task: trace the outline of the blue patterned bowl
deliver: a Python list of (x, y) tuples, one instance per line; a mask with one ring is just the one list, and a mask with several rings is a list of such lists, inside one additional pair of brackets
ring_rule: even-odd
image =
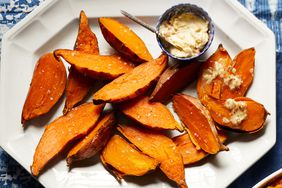
[(157, 35), (157, 40), (160, 47), (167, 55), (175, 60), (182, 61), (189, 61), (199, 57), (200, 56), (205, 53), (210, 46), (213, 40), (214, 36), (214, 26), (211, 19), (206, 11), (205, 11), (201, 8), (195, 5), (186, 3), (187, 4), (179, 4), (172, 7), (165, 11), (164, 13), (159, 19), (156, 28), (158, 32), (161, 24), (165, 21), (170, 20), (173, 16), (184, 13), (192, 13), (208, 21), (209, 25), (208, 23), (209, 31), (208, 29), (209, 39), (205, 46), (201, 51), (200, 53), (195, 56), (191, 57), (186, 57), (182, 58), (180, 57), (176, 57), (169, 52), (165, 46), (163, 41)]

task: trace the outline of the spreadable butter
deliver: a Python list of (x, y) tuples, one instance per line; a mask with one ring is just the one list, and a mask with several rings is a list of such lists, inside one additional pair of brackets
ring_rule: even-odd
[(185, 57), (191, 57), (195, 56), (200, 53), (207, 43), (209, 39), (208, 29), (209, 31), (208, 21), (192, 13), (184, 13), (182, 14), (173, 16), (170, 20), (164, 22), (160, 25), (159, 30), (160, 35), (166, 39), (167, 41), (180, 48), (171, 47), (168, 49), (170, 53), (176, 57), (184, 58)]

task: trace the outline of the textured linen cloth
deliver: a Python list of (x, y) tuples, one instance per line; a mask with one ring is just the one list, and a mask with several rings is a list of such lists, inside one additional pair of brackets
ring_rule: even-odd
[[(282, 167), (282, 116), (279, 115), (282, 113), (282, 79), (282, 72), (281, 68), (282, 60), (282, 0), (239, 0), (241, 4), (245, 6), (250, 11), (258, 18), (264, 22), (275, 34), (276, 38), (276, 68), (277, 78), (276, 82), (277, 88), (277, 141), (275, 146), (261, 159), (231, 184), (229, 187), (243, 187), (251, 187), (259, 181), (274, 171)], [(0, 147), (0, 188), (5, 187), (42, 187), (39, 183), (30, 176), (28, 172), (24, 169), (4, 151)], [(0, 0), (0, 48), (1, 46), (1, 39), (3, 34), (14, 25), (40, 4), (44, 0)]]

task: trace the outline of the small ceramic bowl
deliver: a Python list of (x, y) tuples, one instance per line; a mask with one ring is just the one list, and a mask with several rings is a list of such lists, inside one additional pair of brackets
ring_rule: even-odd
[(176, 60), (183, 61), (189, 61), (194, 59), (200, 56), (205, 53), (210, 46), (213, 40), (214, 36), (214, 26), (211, 19), (206, 11), (205, 11), (201, 8), (195, 5), (186, 3), (188, 4), (179, 4), (172, 7), (165, 11), (163, 15), (159, 18), (156, 28), (157, 32), (158, 31), (161, 24), (165, 21), (170, 20), (173, 16), (178, 15), (184, 13), (192, 13), (208, 21), (209, 25), (208, 23), (209, 31), (208, 29), (209, 39), (205, 46), (200, 52), (200, 53), (195, 56), (191, 57), (183, 57), (185, 58), (180, 57), (176, 57), (170, 53), (164, 44), (164, 42), (157, 35), (157, 40), (160, 47), (167, 55)]
[(272, 182), (278, 179), (278, 178), (282, 178), (282, 168), (274, 172), (268, 176), (266, 177), (254, 186), (253, 188), (264, 188), (270, 184)]

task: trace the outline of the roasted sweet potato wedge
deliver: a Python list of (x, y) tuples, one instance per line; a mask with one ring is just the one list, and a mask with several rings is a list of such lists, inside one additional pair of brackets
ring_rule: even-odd
[[(68, 77), (67, 81), (66, 92), (66, 98), (65, 105), (63, 113), (65, 114), (66, 113), (85, 98), (90, 90), (93, 84), (93, 80), (87, 77), (76, 70), (75, 71), (75, 67), (71, 66)], [(99, 54), (99, 50), (98, 43), (97, 39), (95, 35), (91, 30), (88, 23), (88, 19), (84, 11), (80, 11), (80, 20), (78, 33), (77, 38), (75, 44), (74, 50), (81, 51), (88, 53), (95, 54)]]
[(102, 33), (107, 42), (125, 58), (131, 61), (136, 63), (140, 63), (149, 61), (153, 60), (153, 58), (146, 47), (144, 43), (131, 29), (119, 22), (111, 18), (99, 18), (99, 22)]
[(103, 109), (104, 105), (94, 105), (91, 103), (86, 103), (74, 108), (70, 112), (65, 115), (58, 118), (47, 126), (38, 144), (34, 154), (33, 163), (31, 167), (31, 172), (33, 176), (38, 176), (40, 172), (41, 172), (48, 162), (52, 160), (56, 156), (65, 149), (67, 145), (73, 141), (86, 135), (94, 126), (99, 117), (101, 112)]
[(199, 69), (200, 69), (201, 63), (196, 61), (191, 63), (183, 65), (179, 64), (175, 64), (172, 66), (166, 69), (162, 75), (160, 77), (155, 88), (150, 97), (150, 101), (155, 102), (160, 102), (165, 103), (172, 98), (173, 94), (184, 88), (186, 86), (195, 80), (197, 77)]
[(68, 79), (67, 83), (66, 92), (66, 99), (64, 108), (63, 113), (65, 114), (69, 111), (86, 97), (88, 93), (91, 89), (92, 86), (94, 82), (95, 81), (91, 78), (87, 77), (79, 72), (72, 66), (69, 71)]
[(249, 98), (243, 97), (238, 97), (233, 99), (219, 100), (214, 99), (206, 95), (203, 99), (207, 105), (206, 105), (214, 121), (221, 125), (224, 128), (226, 128), (241, 132), (253, 133), (263, 128), (264, 123), (268, 114), (266, 110), (263, 105)]
[(114, 173), (114, 174), (119, 181), (123, 178), (123, 176), (129, 175), (136, 176), (141, 176), (156, 168), (158, 164), (156, 160), (144, 154), (139, 151), (132, 145), (128, 143), (128, 142), (118, 135), (114, 135), (109, 141), (106, 145), (102, 152), (100, 157), (102, 162), (107, 169)]
[(115, 55), (96, 55), (83, 52), (79, 51), (64, 49), (59, 49), (54, 51), (55, 56), (58, 57), (60, 56), (66, 60), (67, 62), (76, 67), (77, 70), (83, 74), (85, 74), (93, 78), (105, 80), (113, 79), (133, 69), (133, 65), (130, 63), (120, 58), (119, 56)]
[(197, 84), (197, 89), (198, 95), (200, 99), (206, 94), (214, 97), (215, 98), (219, 99), (220, 97), (222, 85), (223, 84), (222, 77), (224, 76), (225, 72), (231, 64), (232, 60), (226, 49), (221, 45), (220, 44), (218, 48), (216, 51), (213, 55), (208, 58), (206, 62), (204, 62), (200, 72)]
[[(193, 164), (203, 159), (209, 155), (209, 154), (202, 150), (203, 149), (197, 150), (197, 149), (190, 138), (189, 134), (187, 133), (180, 135), (173, 138), (172, 138), (178, 149), (178, 150), (181, 154), (183, 159), (184, 165), (188, 165)], [(218, 131), (218, 135), (221, 142), (223, 143), (226, 141), (227, 137), (227, 136), (224, 132), (220, 131)]]
[(207, 95), (217, 99), (223, 99), (239, 97), (244, 96), (251, 84), (253, 79), (254, 66), (255, 56), (255, 49), (251, 48), (241, 51), (232, 61), (227, 51), (226, 51), (221, 44), (218, 49), (204, 64), (200, 73), (197, 85), (197, 91), (200, 99)]
[(222, 150), (227, 150), (227, 147), (223, 145), (220, 141), (213, 121), (208, 110), (203, 106), (199, 100), (191, 96), (186, 95), (182, 94), (178, 94), (173, 97), (173, 106), (180, 119), (184, 124), (188, 130), (189, 133), (194, 143), (206, 152), (210, 154), (214, 154)]
[(56, 59), (52, 53), (47, 53), (41, 57), (38, 61), (34, 70), (32, 79), (28, 93), (23, 107), (21, 121), (23, 125), (27, 121), (49, 112), (51, 108), (55, 105), (62, 95), (65, 89), (66, 83), (66, 70), (62, 62)]
[(119, 105), (119, 109), (127, 116), (136, 121), (147, 127), (151, 128), (160, 129), (178, 129), (179, 131), (183, 131), (183, 130), (182, 126), (178, 124), (171, 113), (167, 108), (166, 106), (158, 102), (149, 102), (149, 97), (145, 96), (143, 96), (132, 100), (128, 102), (123, 103)]
[(120, 102), (134, 98), (139, 95), (144, 93), (155, 80), (156, 80), (166, 67), (168, 58), (165, 54), (161, 54), (159, 58), (146, 63), (141, 64), (133, 69), (133, 70), (119, 77), (106, 85), (94, 94), (93, 99), (94, 104), (97, 104), (107, 102), (114, 102), (112, 103)]
[(115, 120), (114, 113), (110, 113), (106, 115), (97, 123), (96, 122), (95, 128), (87, 135), (70, 150), (67, 157), (67, 164), (70, 165), (74, 162), (78, 161), (92, 157), (103, 148), (109, 139), (112, 135), (114, 127), (113, 126), (115, 122)]
[(97, 39), (95, 34), (92, 32), (88, 22), (88, 19), (84, 11), (81, 11), (80, 14), (80, 20), (78, 33), (75, 44), (74, 49), (78, 51), (81, 51), (94, 54), (99, 54), (99, 48)]
[(181, 187), (187, 187), (185, 180), (185, 175), (184, 166), (181, 154), (177, 149), (176, 146), (172, 140), (166, 136), (158, 132), (144, 128), (139, 128), (136, 126), (123, 125), (119, 125), (118, 130), (132, 143), (145, 154), (157, 160), (160, 164), (160, 168), (164, 173), (167, 177), (175, 182)]
[[(252, 83), (254, 75), (255, 50), (254, 48), (250, 48), (242, 51), (235, 57), (232, 63), (232, 68), (230, 68), (226, 74), (223, 79), (224, 83), (222, 89), (220, 99), (226, 99), (231, 98), (240, 97), (244, 96), (247, 91)], [(240, 82), (241, 83), (236, 83), (236, 82)], [(239, 87), (235, 87), (233, 86), (238, 86)]]

